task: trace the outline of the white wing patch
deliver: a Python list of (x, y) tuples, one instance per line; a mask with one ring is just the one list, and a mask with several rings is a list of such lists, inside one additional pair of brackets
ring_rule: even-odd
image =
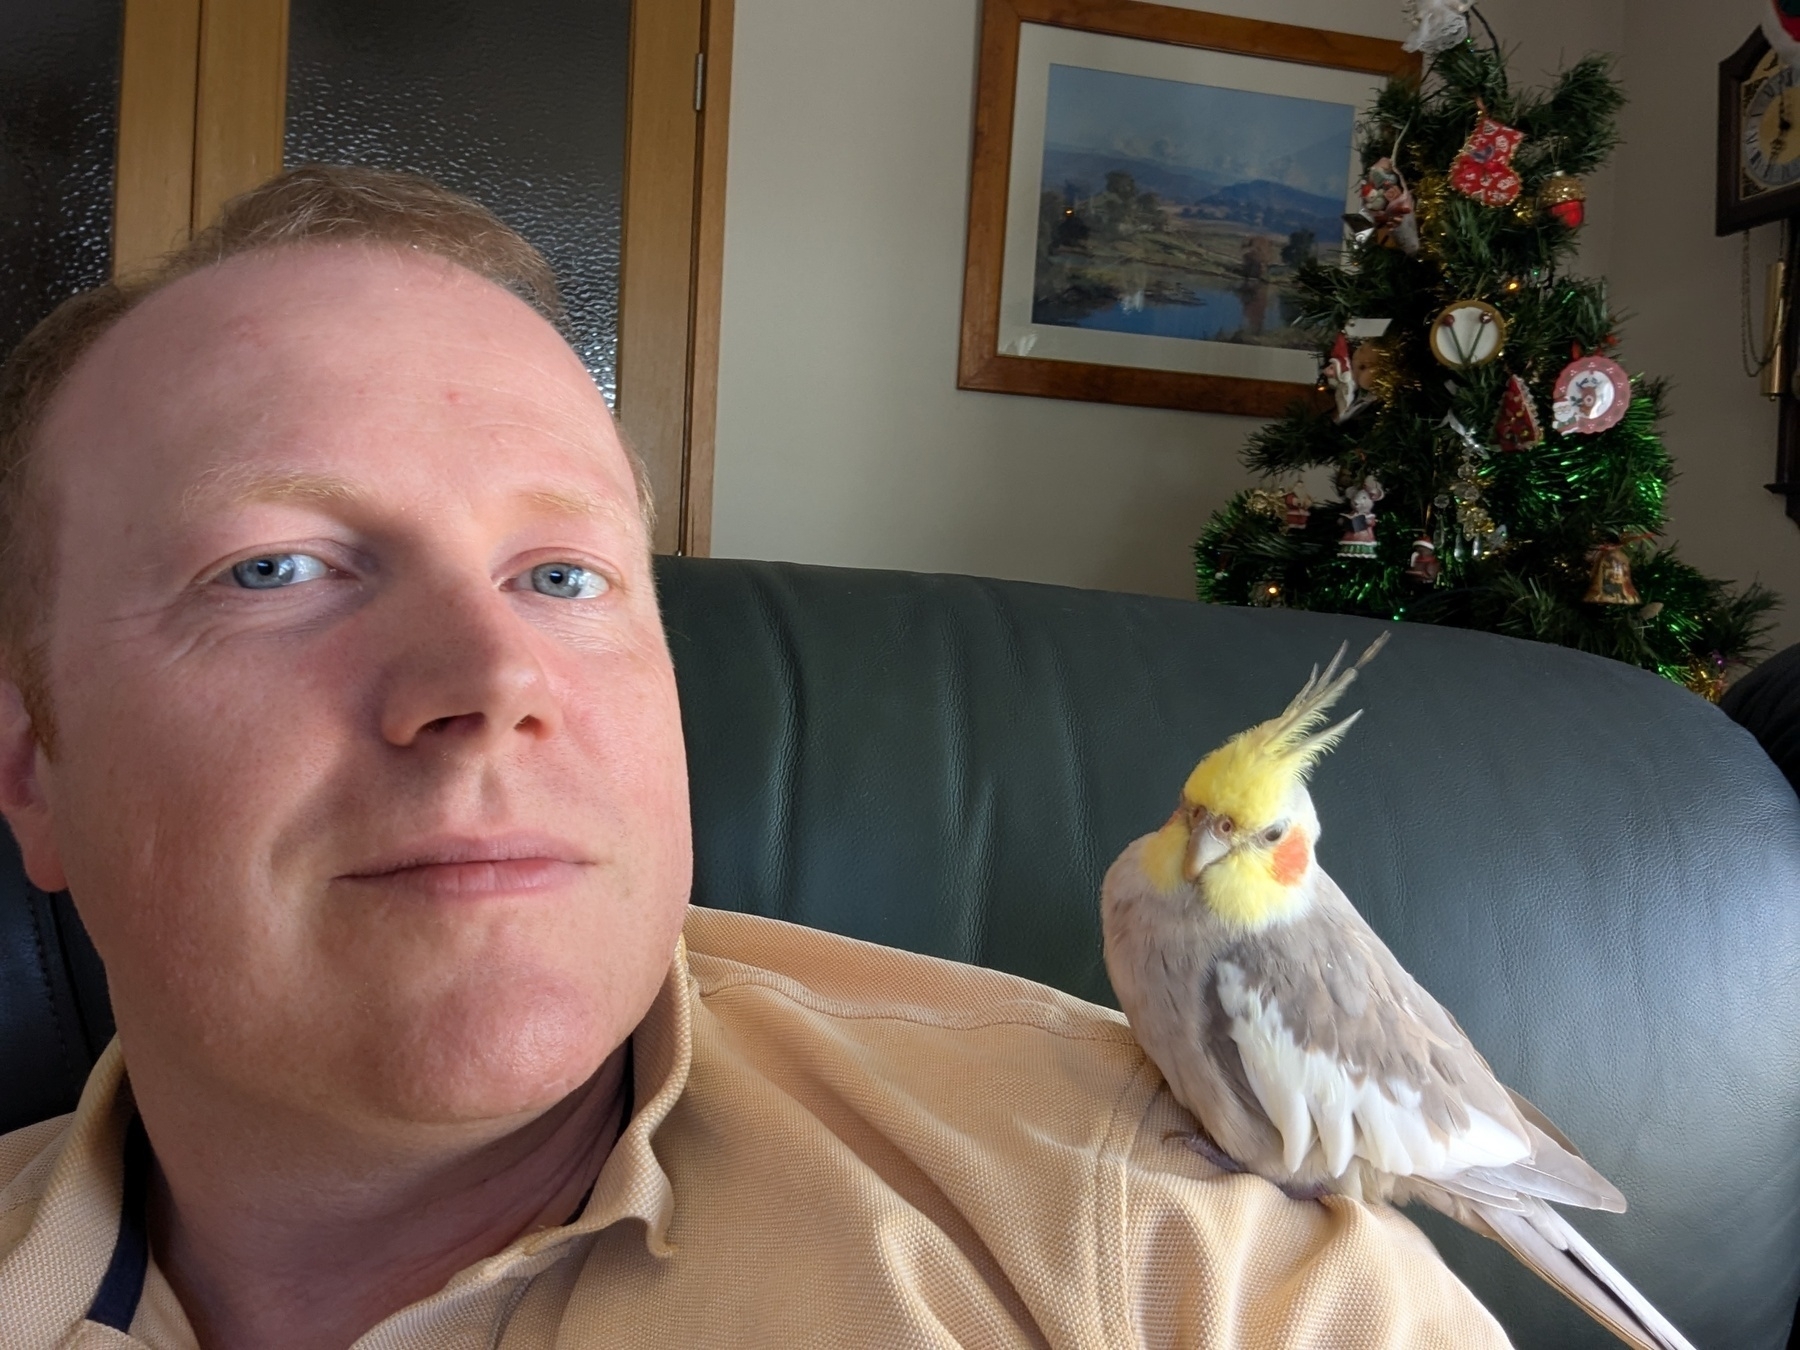
[(1432, 1126), (1420, 1111), (1421, 1093), (1410, 1084), (1396, 1079), (1383, 1086), (1358, 1067), (1298, 1044), (1273, 1002), (1247, 985), (1243, 970), (1229, 961), (1217, 965), (1218, 993), (1249, 1082), (1262, 1107), (1283, 1138), (1283, 1164), (1290, 1173), (1300, 1171), (1316, 1137), (1329, 1175), (1339, 1177), (1359, 1155), (1385, 1173), (1447, 1179), (1471, 1167), (1502, 1167), (1531, 1156), (1529, 1140), (1486, 1113), (1468, 1107), (1469, 1127), (1451, 1135)]

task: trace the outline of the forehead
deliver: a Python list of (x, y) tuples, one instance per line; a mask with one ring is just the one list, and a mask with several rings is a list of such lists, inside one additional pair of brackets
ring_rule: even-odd
[(572, 462), (629, 495), (636, 494), (605, 403), (576, 356), (549, 323), (509, 292), (441, 258), (379, 246), (310, 244), (246, 255), (184, 277), (143, 301), (83, 356), (48, 411), (43, 432), (53, 478), (64, 482), (119, 468), (122, 455), (139, 471), (154, 468), (164, 481), (212, 474), (246, 460), (362, 454), (369, 469), (404, 469), (408, 446), (422, 470), (435, 445), (456, 443), (472, 471), (528, 455)]

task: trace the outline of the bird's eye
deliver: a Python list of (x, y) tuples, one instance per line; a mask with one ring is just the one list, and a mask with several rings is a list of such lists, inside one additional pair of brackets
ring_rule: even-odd
[(287, 587), (318, 579), (326, 575), (330, 568), (315, 556), (295, 553), (279, 553), (246, 559), (232, 566), (226, 574), (234, 585), (248, 589), (273, 589)]
[(1226, 837), (1234, 831), (1234, 823), (1229, 816), (1220, 816), (1215, 827), (1218, 834)]
[(1270, 844), (1279, 843), (1285, 832), (1285, 826), (1278, 824), (1271, 827), (1264, 832), (1264, 839)]
[(540, 565), (532, 569), (529, 575), (529, 586), (538, 593), (556, 598), (573, 599), (589, 599), (598, 597), (610, 587), (604, 576), (572, 563), (554, 562)]

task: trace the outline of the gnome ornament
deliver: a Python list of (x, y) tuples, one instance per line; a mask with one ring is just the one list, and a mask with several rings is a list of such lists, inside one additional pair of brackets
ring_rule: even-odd
[(1284, 509), (1284, 527), (1289, 532), (1303, 532), (1310, 524), (1311, 499), (1303, 494), (1298, 488), (1291, 488), (1283, 494), (1282, 500)]
[(1336, 409), (1336, 422), (1343, 423), (1363, 409), (1370, 401), (1363, 393), (1357, 379), (1353, 354), (1347, 335), (1341, 331), (1336, 338), (1322, 374), (1323, 380), (1332, 393)]
[(1494, 440), (1502, 452), (1520, 452), (1541, 444), (1543, 435), (1529, 388), (1521, 377), (1515, 374), (1510, 376), (1502, 394), (1501, 404), (1494, 428)]

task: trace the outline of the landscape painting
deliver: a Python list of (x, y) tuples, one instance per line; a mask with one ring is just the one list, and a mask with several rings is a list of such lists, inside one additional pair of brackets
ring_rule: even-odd
[(1031, 317), (1032, 323), (1160, 337), (1297, 349), (1314, 347), (1316, 338), (1293, 326), (1298, 304), (1292, 278), (1300, 261), (1341, 247), (1343, 214), (1350, 191), (1356, 109), (1350, 104), (1053, 63), (1049, 68)]

